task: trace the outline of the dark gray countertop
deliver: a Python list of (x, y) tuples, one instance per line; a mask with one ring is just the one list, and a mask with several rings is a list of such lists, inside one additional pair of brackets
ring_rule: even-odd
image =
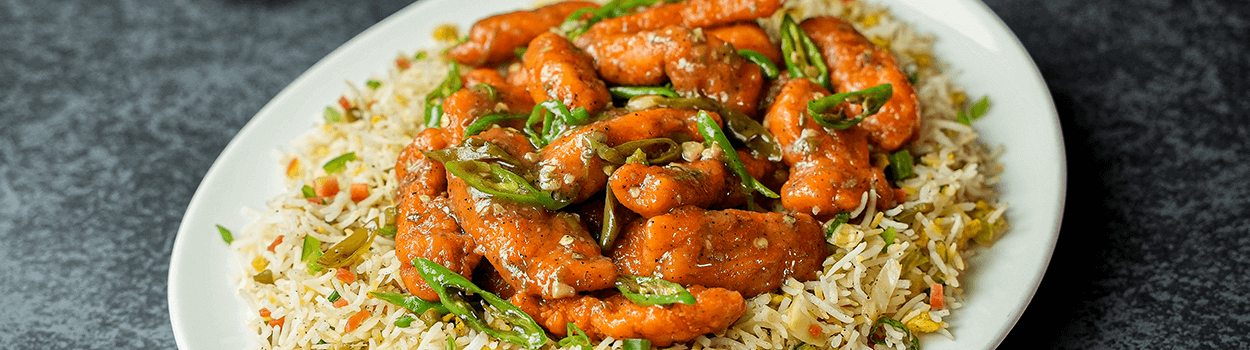
[[(267, 101), (325, 54), (406, 4), (398, 2), (188, 0), (179, 1), (0, 1), (0, 238), (0, 349), (175, 348), (166, 302), (167, 272), (175, 232), (196, 186), (224, 146)], [(1002, 348), (1250, 348), (1250, 209), (1250, 49), (1250, 4), (1244, 1), (986, 0), (1033, 54), (1058, 107), (1068, 152), (1069, 188), (1062, 231), (1052, 263), (1032, 303)]]

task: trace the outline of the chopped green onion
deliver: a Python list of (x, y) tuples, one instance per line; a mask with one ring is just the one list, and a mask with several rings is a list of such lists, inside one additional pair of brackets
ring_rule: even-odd
[(900, 181), (915, 176), (913, 168), (914, 164), (914, 161), (908, 150), (902, 149), (888, 156), (889, 164), (886, 168), (893, 177), (895, 181)]
[(412, 322), (417, 319), (409, 315), (404, 315), (397, 318), (393, 323), (397, 327), (402, 328), (406, 328), (410, 326)]
[(745, 167), (723, 132), (714, 120), (708, 115), (706, 111), (700, 111), (697, 116), (697, 120), (699, 131), (704, 138), (707, 147), (718, 147), (722, 149), (725, 162), (734, 172), (740, 179), (743, 187), (748, 190), (754, 190), (770, 198), (779, 198), (779, 195), (755, 179), (746, 171)]
[(454, 61), (452, 61), (450, 70), (444, 80), (431, 93), (426, 96), (425, 103), (426, 107), (425, 124), (426, 128), (439, 128), (441, 124), (441, 119), (443, 112), (442, 106), (443, 100), (462, 88), (462, 82), (459, 71), (459, 65)]
[(321, 271), (323, 267), (317, 264), (317, 260), (323, 255), (322, 251), (320, 250), (321, 242), (310, 235), (306, 235), (303, 242), (302, 247), (301, 257), (300, 261), (307, 261), (307, 271), (311, 274)]
[(232, 235), (231, 231), (220, 225), (216, 225), (217, 229), (223, 240), (228, 244), (232, 243), (233, 239), (233, 235)]
[(372, 90), (376, 90), (382, 84), (381, 82), (376, 80), (371, 79), (366, 82), (366, 86)]
[(681, 96), (670, 87), (664, 86), (657, 87), (643, 86), (616, 86), (608, 89), (612, 97), (627, 99), (639, 96), (656, 95), (672, 98), (677, 98)]
[(651, 346), (650, 340), (645, 339), (633, 338), (624, 339), (623, 346), (623, 350), (650, 350)]
[(303, 198), (312, 198), (316, 197), (316, 193), (314, 188), (309, 185), (305, 184), (301, 189), (301, 192), (303, 196)]
[(414, 60), (421, 60), (426, 58), (428, 54), (424, 51), (420, 51), (422, 52), (417, 52), (414, 56)]
[(627, 298), (634, 303), (642, 306), (665, 305), (676, 303), (691, 305), (696, 302), (695, 297), (679, 284), (656, 277), (647, 277), (621, 274), (615, 283), (617, 289)]
[(429, 310), (434, 310), (441, 313), (446, 313), (449, 311), (441, 303), (428, 301), (415, 296), (396, 293), (375, 292), (368, 293), (374, 297), (392, 304), (398, 306), (402, 307), (416, 314), (422, 314)]
[(896, 231), (894, 227), (888, 227), (885, 231), (880, 234), (884, 241), (885, 241), (885, 245), (883, 246), (882, 253), (886, 252), (889, 246), (895, 242), (896, 236)]
[(491, 126), (507, 120), (527, 118), (529, 116), (523, 115), (517, 115), (497, 113), (491, 114), (479, 118), (469, 125), (465, 130), (464, 139), (476, 135), (490, 128)]
[(567, 327), (566, 337), (558, 341), (557, 344), (560, 347), (575, 347), (580, 350), (587, 350), (592, 349), (591, 339), (578, 327), (572, 322), (568, 322)]
[(446, 170), (453, 175), (461, 179), (474, 188), (490, 195), (523, 203), (539, 205), (552, 210), (557, 210), (571, 203), (555, 199), (550, 192), (542, 191), (536, 188), (523, 177), (496, 164), (470, 160), (468, 161), (455, 161), (444, 163)]
[[(500, 339), (534, 349), (538, 348), (548, 341), (545, 330), (527, 314), (511, 303), (475, 285), (465, 277), (435, 262), (422, 258), (415, 258), (412, 263), (427, 283), (440, 298), (440, 302), (452, 313), (460, 317), (468, 326)], [(492, 312), (496, 322), (503, 321), (508, 329), (498, 329), (486, 324), (483, 312)], [(469, 304), (466, 298), (471, 295), (477, 295), (484, 301), (479, 308)]]
[(788, 70), (792, 78), (806, 78), (826, 88), (831, 89), (829, 70), (819, 49), (797, 23), (787, 14), (780, 25), (782, 54)]
[(335, 123), (342, 122), (342, 116), (339, 111), (332, 107), (326, 107), (325, 111), (323, 116), (326, 124), (331, 124)]
[(338, 291), (336, 290), (335, 290), (327, 297), (327, 301), (331, 303), (338, 301), (341, 297)]
[(838, 230), (840, 226), (849, 222), (850, 218), (850, 213), (843, 211), (835, 215), (836, 216), (824, 225), (825, 230), (826, 238), (827, 239), (831, 238), (834, 233)]
[(450, 337), (446, 339), (446, 344), (445, 349), (448, 350), (456, 350), (458, 349), (458, 345), (454, 337)]
[(889, 325), (905, 333), (905, 341), (909, 342), (908, 350), (919, 350), (919, 338), (917, 337), (899, 321), (886, 316), (882, 316), (873, 323), (870, 329), (869, 340), (875, 344), (885, 344), (884, 335), (884, 325)]
[[(877, 112), (892, 96), (893, 89), (891, 84), (886, 83), (873, 87), (858, 91), (840, 93), (809, 101), (808, 106), (808, 112), (819, 125), (836, 130), (843, 130), (851, 127), (861, 122), (867, 117)], [(849, 118), (847, 109), (840, 106), (843, 102), (861, 105), (862, 109), (856, 118)]]
[(347, 162), (357, 160), (355, 152), (348, 152), (332, 159), (323, 165), (323, 169), (325, 170), (327, 174), (332, 174), (345, 169)]
[(747, 49), (739, 49), (739, 54), (748, 61), (757, 65), (761, 68), (762, 73), (769, 79), (776, 79), (780, 74), (779, 69), (774, 63), (762, 54), (756, 51)]
[(397, 226), (393, 224), (389, 224), (378, 230), (377, 234), (386, 237), (391, 237), (397, 234)]
[(981, 118), (988, 109), (988, 96), (984, 96), (970, 107), (968, 114), (962, 111), (957, 112), (957, 121), (965, 125), (971, 125), (971, 122), (980, 118)]

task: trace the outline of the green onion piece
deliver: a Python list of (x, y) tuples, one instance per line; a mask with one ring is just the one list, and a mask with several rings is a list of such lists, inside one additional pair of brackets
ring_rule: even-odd
[(444, 314), (449, 311), (441, 303), (428, 301), (415, 296), (396, 293), (376, 292), (370, 292), (369, 294), (378, 299), (385, 301), (394, 305), (402, 307), (416, 314), (421, 314), (426, 312), (426, 310), (434, 310)]
[(303, 196), (303, 198), (312, 198), (316, 197), (316, 193), (314, 188), (309, 185), (305, 185), (301, 188), (301, 192)]
[(332, 268), (347, 266), (357, 261), (364, 253), (368, 251), (376, 235), (381, 218), (377, 218), (365, 228), (358, 227), (345, 229), (348, 236), (344, 239), (336, 243), (326, 250), (323, 255), (316, 262), (323, 267)]
[(957, 114), (957, 121), (965, 125), (971, 125), (971, 122), (980, 118), (981, 118), (988, 109), (988, 97), (986, 96), (980, 99), (970, 107), (968, 114), (960, 110)]
[(306, 235), (303, 241), (302, 248), (301, 257), (300, 261), (307, 261), (311, 259), (314, 254), (320, 252), (320, 248), (321, 242), (315, 238), (310, 235)]
[(450, 337), (446, 339), (446, 343), (445, 349), (448, 350), (456, 350), (458, 349), (458, 345), (454, 337)]
[(347, 162), (356, 160), (357, 158), (355, 152), (348, 152), (332, 159), (323, 165), (323, 169), (325, 170), (327, 174), (332, 174), (345, 169)]
[(779, 69), (774, 63), (762, 54), (756, 51), (747, 49), (739, 49), (739, 54), (748, 61), (757, 65), (761, 68), (762, 73), (769, 79), (776, 79), (780, 74)]
[(650, 350), (651, 346), (650, 341), (646, 339), (630, 338), (623, 340), (623, 350)]
[(850, 218), (850, 213), (843, 211), (835, 215), (836, 216), (824, 225), (826, 237), (826, 239), (832, 238), (832, 235), (838, 230), (840, 226), (849, 222)]
[[(312, 252), (306, 264), (306, 268), (309, 274), (315, 274), (325, 269), (325, 267), (321, 266), (317, 261), (321, 258), (324, 253), (319, 250), (315, 250), (317, 251)], [(318, 247), (320, 243), (318, 240)]]
[(498, 164), (513, 172), (524, 172), (521, 161), (500, 147), (489, 141), (478, 138), (467, 138), (458, 146), (436, 151), (423, 151), (424, 155), (439, 162), (444, 163), (456, 161), (490, 161)]
[(254, 281), (259, 283), (266, 284), (274, 284), (274, 278), (273, 273), (270, 269), (266, 269), (253, 277)]
[(459, 66), (456, 62), (452, 61), (450, 70), (446, 77), (431, 93), (427, 95), (425, 101), (426, 105), (425, 126), (428, 128), (439, 128), (441, 124), (442, 108), (442, 100), (448, 97), (455, 92), (461, 89), (463, 83), (460, 76), (459, 70)]
[(708, 115), (706, 111), (700, 111), (697, 116), (697, 120), (699, 131), (703, 136), (708, 147), (716, 146), (722, 149), (726, 164), (730, 167), (739, 178), (744, 188), (748, 190), (754, 190), (770, 198), (779, 198), (779, 195), (771, 190), (755, 179), (747, 172), (741, 160), (728, 140), (715, 121)]
[(610, 250), (615, 240), (619, 234), (621, 226), (620, 218), (616, 214), (616, 201), (614, 193), (610, 188), (604, 191), (605, 195), (602, 226), (600, 231), (598, 243), (602, 250)]
[(342, 122), (342, 116), (339, 111), (332, 107), (326, 107), (326, 108), (323, 114), (323, 117), (326, 123), (327, 124), (331, 124), (335, 123)]
[(676, 303), (691, 305), (697, 300), (683, 287), (679, 284), (655, 277), (647, 277), (621, 274), (615, 282), (616, 288), (627, 298), (634, 303), (642, 306), (665, 305)]
[(479, 161), (452, 161), (444, 164), (448, 172), (466, 182), (469, 186), (493, 196), (507, 199), (523, 203), (539, 205), (552, 210), (557, 210), (569, 204), (569, 202), (556, 200), (551, 193), (539, 190), (521, 176), (498, 165)]
[(397, 318), (393, 323), (397, 327), (402, 328), (406, 328), (410, 326), (416, 319), (410, 315), (404, 315)]
[(793, 19), (787, 14), (780, 25), (782, 54), (788, 70), (792, 78), (805, 78), (817, 83), (827, 89), (831, 89), (829, 70), (819, 49)]
[(568, 322), (567, 327), (566, 337), (558, 341), (557, 344), (560, 347), (575, 347), (580, 350), (587, 350), (592, 349), (591, 339), (578, 327), (572, 322)]
[(220, 225), (216, 225), (218, 231), (222, 239), (228, 244), (232, 243), (233, 239), (233, 236), (231, 231)]
[(752, 118), (733, 109), (711, 100), (702, 98), (658, 98), (653, 100), (657, 106), (673, 108), (691, 108), (715, 112), (724, 119), (725, 128), (738, 140), (744, 144), (757, 155), (761, 155), (769, 161), (777, 162), (781, 161), (782, 154), (780, 146), (773, 135), (761, 124)]
[(391, 237), (397, 235), (397, 226), (393, 224), (389, 224), (378, 230), (378, 235), (386, 237)]
[(331, 303), (338, 301), (341, 297), (337, 290), (335, 290), (327, 297), (327, 301)]
[(884, 241), (885, 241), (885, 245), (883, 246), (882, 253), (885, 253), (890, 245), (894, 243), (896, 238), (896, 231), (894, 227), (888, 227), (885, 231), (880, 234)]
[(640, 96), (655, 95), (672, 98), (677, 98), (681, 96), (670, 87), (660, 86), (661, 87), (638, 86), (616, 86), (608, 89), (612, 97), (627, 99)]
[(417, 52), (414, 56), (414, 60), (420, 60), (424, 59), (428, 56), (427, 52), (423, 51), (419, 52)]
[[(422, 258), (414, 258), (413, 264), (427, 283), (438, 295), (443, 306), (459, 317), (472, 328), (482, 331), (497, 338), (533, 349), (539, 348), (548, 340), (544, 329), (527, 314), (507, 301), (475, 285), (465, 277), (435, 262)], [(496, 320), (506, 322), (507, 330), (497, 329), (486, 324), (483, 312), (491, 312)], [(477, 295), (485, 302), (481, 306), (481, 311), (465, 300), (469, 295)]]
[(909, 342), (908, 350), (919, 350), (919, 338), (917, 337), (899, 321), (883, 315), (874, 322), (870, 329), (869, 340), (876, 344), (885, 344), (884, 335), (884, 325), (889, 325), (905, 333), (905, 338), (904, 340)]
[(376, 90), (381, 84), (381, 82), (376, 80), (371, 79), (366, 82), (366, 86), (372, 90)]
[[(861, 122), (867, 117), (875, 113), (891, 98), (893, 89), (891, 84), (886, 83), (859, 91), (839, 93), (808, 102), (808, 112), (819, 125), (836, 130), (843, 130), (851, 127)], [(847, 109), (841, 106), (845, 103), (858, 104), (863, 108), (856, 118), (849, 118)]]
[(514, 50), (514, 55), (518, 58), (523, 58), (528, 48), (527, 46), (522, 46), (515, 49)]
[(913, 168), (914, 164), (914, 161), (908, 150), (902, 149), (888, 156), (889, 164), (886, 168), (893, 177), (895, 181), (900, 181), (915, 176)]
[(529, 116), (523, 115), (514, 115), (508, 114), (496, 113), (494, 114), (490, 114), (479, 118), (469, 125), (465, 130), (464, 138), (466, 139), (490, 128), (491, 126), (507, 120), (527, 118)]

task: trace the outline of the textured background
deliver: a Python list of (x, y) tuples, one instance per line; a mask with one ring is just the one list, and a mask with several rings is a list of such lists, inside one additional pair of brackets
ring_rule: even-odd
[[(326, 0), (34, 1), (6, 0), (0, 8), (0, 349), (53, 349), (175, 348), (166, 302), (168, 262), (176, 230), (194, 189), (226, 143), (268, 100), (325, 54), (406, 4), (400, 1), (339, 2)], [(1250, 4), (1244, 1), (986, 0), (1033, 54), (1058, 107), (1069, 154), (1069, 191), (1062, 231), (1052, 263), (1035, 299), (1002, 347), (1099, 348), (1250, 348), (1250, 299), (1244, 289), (1250, 285), (1250, 167), (1246, 163), (1250, 132)]]

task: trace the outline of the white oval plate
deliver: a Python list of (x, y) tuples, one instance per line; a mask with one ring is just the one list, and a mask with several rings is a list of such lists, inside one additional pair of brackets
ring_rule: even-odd
[[(1010, 30), (983, 4), (974, 0), (882, 0), (897, 16), (921, 32), (937, 35), (936, 56), (950, 64), (970, 96), (990, 95), (994, 108), (974, 124), (989, 145), (1004, 145), (1001, 197), (1009, 203), (1010, 231), (990, 249), (971, 259), (972, 267), (963, 280), (968, 301), (949, 320), (955, 340), (929, 334), (923, 338), (924, 349), (991, 349), (1001, 342), (1027, 306), (1046, 269), (1058, 235), (1066, 184), (1066, 163), (1057, 114), (1045, 84), (1031, 58)], [(208, 171), (186, 210), (172, 253), (168, 281), (168, 303), (173, 332), (180, 349), (236, 349), (257, 347), (260, 340), (243, 323), (250, 312), (229, 277), (243, 270), (215, 229), (217, 224), (238, 230), (248, 223), (240, 208), (263, 209), (266, 201), (282, 192), (281, 172), (275, 151), (318, 124), (321, 111), (344, 92), (344, 80), (359, 83), (373, 76), (381, 76), (396, 55), (434, 46), (429, 35), (440, 23), (456, 23), (463, 29), (487, 15), (529, 6), (530, 0), (488, 1), (423, 0), (378, 23), (322, 59), (282, 91), (239, 132)]]

